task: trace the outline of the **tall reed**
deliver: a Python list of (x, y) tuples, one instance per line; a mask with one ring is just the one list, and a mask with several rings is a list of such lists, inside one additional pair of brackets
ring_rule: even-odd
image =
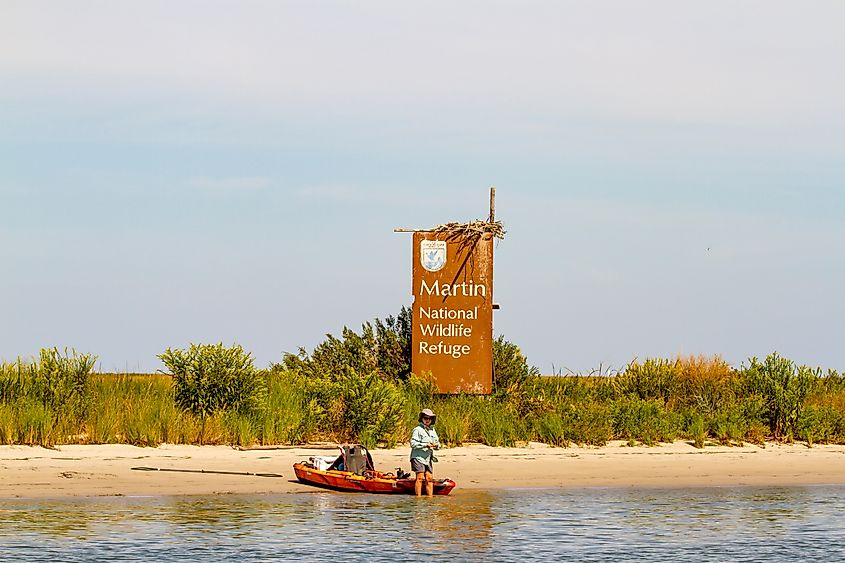
[(616, 376), (514, 377), (509, 385), (492, 396), (438, 395), (431, 379), (412, 375), (403, 380), (391, 377), (378, 370), (363, 374), (349, 368), (321, 375), (313, 361), (306, 370), (282, 365), (253, 373), (262, 392), (251, 408), (211, 409), (204, 416), (179, 407), (174, 378), (161, 374), (91, 374), (91, 358), (47, 348), (38, 359), (0, 364), (0, 443), (44, 445), (67, 443), (122, 443), (154, 446), (162, 443), (261, 444), (293, 444), (327, 440), (389, 446), (406, 442), (422, 408), (432, 408), (438, 415), (437, 429), (444, 445), (455, 446), (472, 442), (510, 446), (534, 440), (562, 447), (570, 444), (601, 445), (613, 439), (648, 445), (684, 438), (700, 448), (714, 442), (735, 445), (772, 439), (801, 439), (809, 443), (845, 443), (845, 378), (837, 372), (801, 367), (775, 354), (735, 370), (718, 357), (682, 357), (634, 362)]

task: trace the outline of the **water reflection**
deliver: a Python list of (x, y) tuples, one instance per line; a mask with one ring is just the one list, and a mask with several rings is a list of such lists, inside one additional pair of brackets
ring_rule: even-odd
[(178, 528), (194, 530), (198, 533), (217, 533), (221, 530), (231, 533), (247, 530), (256, 525), (256, 521), (266, 510), (265, 504), (255, 498), (233, 497), (228, 496), (196, 499), (181, 498), (177, 499), (160, 515), (163, 520)]
[(461, 545), (473, 551), (487, 552), (492, 548), (492, 532), (495, 522), (492, 506), (496, 498), (489, 491), (472, 491), (451, 497), (416, 498), (410, 505), (411, 527), (409, 531), (410, 546), (413, 551), (420, 553), (427, 553), (433, 550), (448, 550), (449, 546)]
[[(339, 551), (347, 554), (389, 559), (407, 559), (409, 554), (447, 552), (461, 546), (477, 552), (489, 551), (491, 544), (492, 517), (495, 498), (490, 492), (480, 491), (448, 497), (418, 498), (406, 496), (355, 495), (325, 492), (308, 495), (313, 510), (298, 512), (298, 522), (288, 523), (286, 532), (290, 545), (296, 546), (300, 540), (297, 531), (298, 526), (307, 526), (311, 531), (306, 543), (319, 536), (322, 546), (336, 546)], [(373, 553), (373, 545), (380, 546), (377, 554)]]
[(700, 561), (704, 552), (712, 560), (845, 560), (845, 525), (839, 519), (845, 508), (845, 487), (751, 489), (599, 490), (577, 491), (546, 490), (458, 491), (447, 497), (423, 498), (336, 493), (324, 491), (288, 495), (83, 499), (52, 501), (0, 500), (0, 560), (112, 560), (117, 552), (124, 559), (235, 559), (242, 561), (329, 559), (390, 561), (413, 559), (420, 553), (433, 560), (522, 560), (565, 559), (583, 561), (634, 559), (661, 561)]
[[(0, 501), (0, 537), (8, 535), (32, 535), (37, 534), (60, 538), (75, 538), (84, 539), (95, 534), (95, 530), (102, 522), (103, 506), (93, 501), (83, 499), (79, 501), (60, 502), (42, 501)], [(133, 518), (137, 516), (134, 511), (121, 509), (117, 507), (107, 505), (110, 524), (128, 518)]]

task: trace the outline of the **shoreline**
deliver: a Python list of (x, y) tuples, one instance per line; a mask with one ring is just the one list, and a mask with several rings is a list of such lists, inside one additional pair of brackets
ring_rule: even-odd
[[(816, 445), (768, 443), (763, 447), (754, 445), (734, 446), (707, 446), (700, 450), (683, 441), (652, 446), (629, 446), (624, 442), (612, 442), (605, 446), (558, 448), (532, 442), (524, 447), (500, 448), (474, 444), (440, 450), (434, 476), (451, 478), (457, 482), (453, 496), (464, 490), (518, 488), (661, 488), (828, 485), (845, 484), (845, 445)], [(66, 445), (51, 449), (27, 446), (0, 446), (0, 499), (35, 499), (114, 496), (153, 496), (298, 493), (324, 490), (297, 483), (291, 465), (315, 455), (337, 455), (336, 446), (324, 445), (239, 449), (228, 446), (163, 445), (158, 447), (140, 447), (125, 445)], [(376, 468), (383, 471), (409, 470), (408, 446), (371, 450)], [(192, 472), (198, 470), (282, 474), (277, 477)], [(132, 467), (154, 467), (179, 471), (137, 471)]]

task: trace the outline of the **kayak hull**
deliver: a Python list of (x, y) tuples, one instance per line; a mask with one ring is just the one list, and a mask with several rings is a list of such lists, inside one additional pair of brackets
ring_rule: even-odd
[[(293, 466), (297, 478), (301, 483), (333, 490), (349, 492), (364, 492), (380, 494), (415, 494), (415, 479), (411, 478), (399, 479), (392, 475), (374, 471), (368, 471), (362, 476), (347, 471), (331, 470), (320, 470), (303, 463), (297, 463)], [(456, 485), (455, 481), (448, 479), (434, 479), (434, 495), (448, 495)]]

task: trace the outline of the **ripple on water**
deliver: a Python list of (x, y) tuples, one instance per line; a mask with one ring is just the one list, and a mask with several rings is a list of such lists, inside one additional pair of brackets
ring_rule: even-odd
[(457, 491), (450, 497), (422, 498), (322, 492), (267, 496), (171, 497), (0, 501), (0, 558), (6, 560), (119, 561), (136, 560), (314, 560), (391, 561), (424, 558), (440, 560), (707, 561), (845, 561), (845, 526), (839, 517), (845, 510), (845, 486), (810, 487), (673, 489), (659, 490), (595, 489), (582, 491), (539, 489), (491, 491)]

